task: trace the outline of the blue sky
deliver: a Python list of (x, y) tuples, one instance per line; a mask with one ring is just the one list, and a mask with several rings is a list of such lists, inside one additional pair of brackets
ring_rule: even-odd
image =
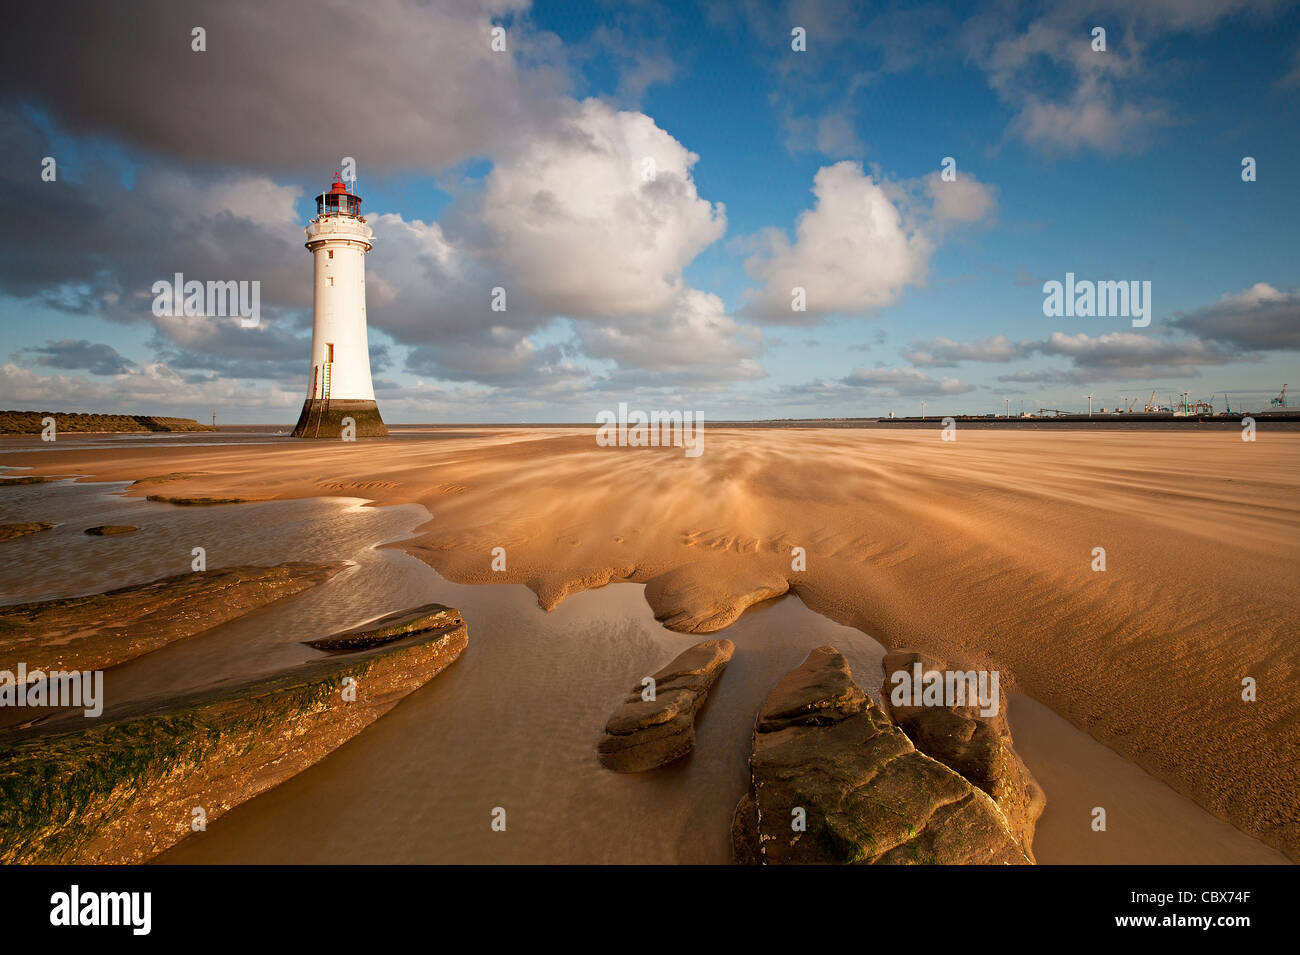
[[(133, 21), (73, 29), (94, 7), (16, 24), (30, 54), (2, 67), (0, 125), (9, 159), (0, 188), (28, 228), (9, 237), (0, 282), (0, 407), (191, 415), (233, 422), (292, 422), (306, 387), (312, 266), (300, 230), (343, 155), (354, 156), (376, 245), (368, 260), (370, 333), (378, 399), (388, 421), (583, 421), (616, 405), (700, 409), (711, 419), (899, 414), (1015, 408), (1113, 406), (1121, 396), (1232, 395), (1233, 407), (1259, 407), (1294, 375), (1300, 339), (1300, 17), (1294, 4), (1233, 2), (1029, 5), (853, 4), (420, 4), (389, 1), (320, 7), (141, 3)], [(148, 286), (178, 270), (193, 278), (261, 281), (264, 325), (251, 332), (230, 321), (152, 315)], [(1082, 279), (1151, 282), (1152, 324), (1136, 329), (1127, 318), (1046, 318), (1042, 283), (1070, 272)], [(650, 185), (637, 175), (642, 156), (654, 156), (661, 174)], [(486, 307), (496, 286), (511, 296), (506, 314)], [(809, 311), (790, 311), (792, 286), (806, 288)], [(194, 23), (207, 24), (206, 50), (190, 49)], [(504, 27), (507, 51), (490, 50), (491, 27)], [(938, 177), (944, 156), (956, 159), (956, 183)], [(43, 157), (57, 159), (58, 179), (41, 181)], [(1255, 158), (1256, 181), (1242, 182), (1242, 157)], [(794, 28), (805, 30), (806, 50), (790, 48)], [(1093, 50), (1095, 26), (1106, 29), (1106, 50)], [(336, 38), (355, 20), (347, 50)]]

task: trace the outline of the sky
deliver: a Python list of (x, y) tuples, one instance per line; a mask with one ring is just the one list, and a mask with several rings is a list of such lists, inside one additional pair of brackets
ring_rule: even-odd
[[(714, 420), (898, 415), (1087, 409), (1180, 396), (1255, 411), (1300, 373), (1300, 5), (1282, 0), (1165, 0), (1045, 3), (528, 3), (523, 0), (33, 3), (6, 14), (10, 52), (0, 60), (0, 203), (11, 226), (0, 234), (0, 408), (183, 416), (228, 423), (293, 423), (308, 388), (313, 268), (302, 230), (345, 157), (352, 158), (375, 248), (366, 258), (370, 349), (377, 401), (387, 422), (583, 422), (613, 408), (692, 410)], [(261, 319), (253, 328), (232, 316), (155, 314), (153, 284), (180, 272), (189, 280), (259, 282)], [(1068, 278), (1141, 290), (1148, 315), (1045, 314), (1046, 284)]]

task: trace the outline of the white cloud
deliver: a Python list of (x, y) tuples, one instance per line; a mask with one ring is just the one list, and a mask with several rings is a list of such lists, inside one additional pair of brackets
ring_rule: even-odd
[(1008, 132), (1048, 152), (1068, 152), (1087, 148), (1109, 154), (1140, 151), (1169, 119), (1163, 105), (1138, 99), (1148, 84), (1133, 84), (1143, 71), (1143, 49), (1129, 17), (1106, 19), (1106, 51), (1093, 51), (1092, 28), (1099, 24), (1098, 14), (1081, 7), (1058, 6), (1033, 19), (1023, 30), (1008, 29), (1005, 11), (970, 21), (964, 33), (967, 52), (986, 73), (989, 84), (1014, 112)]
[[(652, 382), (744, 379), (762, 376), (757, 360), (762, 337), (727, 314), (721, 298), (690, 288), (681, 273), (697, 254), (726, 231), (725, 210), (699, 196), (690, 172), (698, 158), (641, 112), (620, 110), (594, 99), (572, 104), (563, 123), (543, 135), (525, 137), (497, 161), (478, 195), (461, 194), (444, 228), (385, 215), (378, 218), (373, 270), (382, 290), (401, 289), (381, 308), (371, 308), (372, 321), (417, 348), (411, 365), (422, 373), (532, 387), (565, 388), (596, 373), (580, 359), (612, 362), (620, 378)], [(534, 343), (543, 331), (552, 339), (556, 315), (571, 321), (575, 336), (570, 345)], [(492, 289), (505, 289), (506, 311), (491, 311)], [(653, 177), (645, 177), (647, 158), (654, 161)]]
[(1206, 364), (1221, 364), (1234, 357), (1214, 346), (1198, 340), (1172, 341), (1131, 332), (1115, 332), (1092, 336), (1082, 333), (1071, 335), (1055, 331), (1040, 347), (1043, 353), (1071, 357), (1080, 367), (1137, 369), (1153, 366), (1186, 366)]
[(718, 296), (689, 288), (680, 295), (668, 315), (653, 322), (615, 323), (578, 322), (579, 336), (586, 354), (597, 359), (612, 359), (623, 369), (638, 369), (651, 373), (643, 377), (657, 382), (705, 380), (714, 382), (758, 378), (766, 374), (755, 358), (761, 347), (761, 335), (757, 330), (739, 323), (726, 313), (724, 304)]
[(856, 368), (842, 381), (845, 385), (869, 389), (874, 396), (886, 397), (893, 396), (907, 396), (952, 395), (968, 393), (975, 387), (958, 378), (946, 376), (940, 379), (934, 379), (916, 368), (879, 366), (874, 368)]
[(951, 366), (961, 361), (1003, 362), (1025, 357), (1031, 353), (1038, 343), (1030, 342), (1013, 342), (1004, 335), (996, 335), (973, 342), (960, 342), (941, 336), (928, 343), (913, 342), (909, 347), (901, 352), (901, 356), (916, 365), (927, 366)]
[[(814, 179), (815, 206), (797, 217), (794, 242), (775, 230), (766, 233), (767, 250), (750, 258), (745, 265), (751, 276), (764, 283), (741, 312), (763, 322), (796, 325), (811, 324), (830, 314), (859, 314), (896, 302), (905, 286), (923, 281), (932, 244), (927, 237), (907, 224), (885, 188), (875, 182), (856, 162), (845, 161), (820, 169)], [(792, 311), (792, 289), (797, 287), (805, 289), (807, 311)]]
[(979, 181), (976, 177), (966, 171), (959, 171), (956, 178), (950, 181), (943, 181), (941, 171), (935, 171), (924, 177), (924, 184), (932, 203), (930, 213), (933, 220), (940, 225), (949, 223), (967, 225), (990, 219), (997, 210), (996, 188)]
[[(486, 182), (482, 211), (492, 253), (537, 308), (570, 317), (649, 316), (669, 310), (686, 288), (680, 273), (699, 252), (724, 234), (726, 226), (725, 209), (698, 196), (691, 171), (698, 158), (641, 112), (619, 110), (589, 98), (543, 135), (529, 138), (498, 160)], [(645, 178), (646, 161), (654, 162), (653, 178)]]

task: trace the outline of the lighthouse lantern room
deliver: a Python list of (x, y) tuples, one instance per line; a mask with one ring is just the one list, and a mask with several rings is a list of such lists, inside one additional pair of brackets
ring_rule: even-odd
[(375, 403), (368, 352), (364, 257), (372, 248), (373, 233), (361, 214), (361, 201), (336, 174), (330, 190), (317, 196), (317, 216), (306, 226), (306, 248), (313, 253), (315, 278), (313, 334), (307, 396), (294, 432), (294, 437), (337, 438), (344, 432), (345, 420), (351, 418), (357, 436), (384, 436), (388, 433)]

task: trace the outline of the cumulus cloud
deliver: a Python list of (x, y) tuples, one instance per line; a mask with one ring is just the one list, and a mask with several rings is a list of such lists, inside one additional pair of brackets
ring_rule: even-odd
[(756, 359), (762, 344), (760, 332), (740, 324), (727, 314), (723, 302), (718, 296), (689, 288), (679, 296), (672, 309), (664, 318), (653, 323), (608, 323), (578, 322), (578, 335), (585, 353), (593, 358), (613, 360), (621, 369), (642, 370), (641, 380), (658, 384), (742, 380), (762, 377), (766, 374)]
[[(372, 323), (413, 347), (406, 367), (413, 373), (521, 387), (568, 390), (584, 377), (596, 384), (601, 364), (610, 363), (621, 381), (651, 383), (747, 379), (761, 376), (759, 333), (728, 315), (721, 298), (689, 287), (681, 273), (694, 257), (725, 232), (725, 209), (699, 196), (691, 174), (697, 157), (643, 114), (589, 99), (572, 105), (564, 120), (548, 132), (521, 141), (499, 158), (478, 193), (462, 195), (446, 216), (447, 228), (390, 215), (376, 217), (377, 240), (371, 267), (379, 297), (370, 311)], [(538, 343), (566, 326), (572, 331), (566, 343)], [(496, 287), (504, 290), (505, 310), (492, 309)]]
[(1218, 302), (1198, 310), (1176, 316), (1169, 324), (1203, 339), (1239, 349), (1263, 351), (1300, 349), (1300, 291), (1282, 292), (1266, 283), (1258, 283), (1239, 293), (1224, 295)]
[[(260, 281), (264, 323), (273, 323), (281, 310), (299, 309), (310, 304), (311, 284), (303, 280), (302, 228), (293, 211), (300, 189), (263, 176), (238, 173), (184, 173), (169, 165), (146, 161), (135, 168), (130, 188), (123, 181), (122, 170), (109, 166), (83, 165), (80, 178), (43, 182), (17, 163), (0, 166), (0, 194), (7, 208), (23, 209), (28, 228), (0, 235), (0, 292), (75, 313), (97, 315), (118, 322), (154, 322), (152, 284), (181, 272), (187, 280)], [(47, 134), (20, 110), (0, 108), (0, 136), (21, 155), (50, 156), (53, 146)]]
[(486, 182), (481, 213), (494, 255), (541, 309), (568, 316), (650, 316), (670, 308), (685, 288), (680, 272), (701, 250), (722, 236), (726, 228), (725, 209), (698, 196), (691, 172), (698, 158), (641, 112), (620, 110), (590, 98), (543, 135), (532, 137), (498, 159)]
[[(942, 181), (940, 170), (919, 178), (879, 182), (856, 162), (845, 161), (820, 169), (813, 180), (814, 206), (797, 217), (794, 243), (780, 230), (769, 229), (749, 242), (758, 249), (746, 262), (746, 271), (763, 286), (749, 291), (740, 315), (768, 324), (811, 325), (830, 315), (867, 315), (899, 300), (906, 286), (924, 282), (931, 254), (941, 238), (953, 229), (991, 220), (997, 209), (996, 189), (963, 170), (954, 181)], [(796, 289), (802, 289), (804, 310), (796, 310)]]
[[(810, 325), (831, 314), (861, 314), (894, 303), (907, 285), (924, 280), (932, 242), (916, 228), (910, 228), (888, 192), (855, 162), (846, 161), (820, 169), (814, 179), (815, 206), (798, 216), (793, 244), (783, 233), (772, 229), (761, 238), (766, 248), (746, 261), (746, 270), (763, 285), (753, 293), (741, 313), (763, 323)], [(792, 310), (794, 288), (806, 290), (806, 311)]]
[[(691, 175), (697, 158), (645, 115), (592, 100), (571, 103), (563, 123), (513, 144), (478, 188), (463, 188), (436, 223), (371, 211), (376, 246), (367, 259), (370, 327), (411, 348), (405, 367), (415, 374), (520, 388), (567, 389), (593, 377), (593, 362), (644, 373), (645, 380), (759, 377), (760, 334), (728, 315), (720, 299), (690, 288), (681, 273), (699, 251), (725, 231), (725, 209), (699, 197)], [(310, 315), (310, 266), (294, 204), (303, 191), (260, 175), (183, 173), (173, 166), (147, 162), (137, 167), (129, 189), (118, 174), (95, 176), (95, 186), (61, 179), (56, 186), (0, 169), (0, 190), (17, 207), (34, 209), (35, 242), (12, 235), (0, 244), (0, 291), (67, 310), (154, 324), (154, 356), (182, 375), (218, 374), (291, 381), (304, 371)], [(152, 315), (152, 284), (177, 272), (189, 279), (260, 280), (264, 322), (254, 330), (217, 318)], [(16, 110), (0, 111), (0, 119), (34, 156), (49, 153), (50, 143), (38, 126)], [(559, 315), (573, 320), (567, 345), (539, 340)], [(506, 290), (506, 310), (492, 310), (495, 287)], [(654, 159), (654, 177), (646, 178), (645, 158)]]
[(154, 318), (156, 332), (150, 342), (155, 358), (177, 372), (186, 373), (195, 380), (214, 375), (236, 378), (260, 378), (291, 382), (306, 380), (306, 359), (310, 344), (309, 333), (300, 333), (283, 323), (263, 323), (246, 329), (238, 318), (172, 315), (165, 315)]

